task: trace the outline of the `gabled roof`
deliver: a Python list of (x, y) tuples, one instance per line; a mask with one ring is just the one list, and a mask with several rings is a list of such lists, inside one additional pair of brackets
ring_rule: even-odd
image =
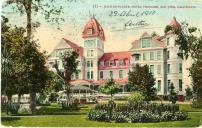
[(100, 59), (100, 61), (105, 61), (119, 59), (117, 60), (126, 59), (130, 59), (131, 58), (131, 54), (130, 51), (121, 51), (123, 52), (118, 52), (104, 53), (104, 54)]
[(73, 49), (81, 56), (83, 56), (83, 47), (79, 46), (75, 43), (71, 42), (71, 41), (64, 38), (61, 38)]
[(175, 26), (177, 29), (181, 29), (181, 25), (180, 24), (176, 19), (176, 17), (173, 17), (173, 18), (169, 25), (171, 26)]
[(151, 36), (148, 36), (150, 35), (146, 32), (144, 32), (141, 37), (137, 40), (135, 40), (131, 43), (132, 45), (131, 49), (130, 50), (134, 49), (136, 47), (141, 47), (140, 42), (141, 44), (141, 38), (150, 37), (151, 37), (152, 42), (154, 42), (160, 45), (161, 47), (166, 48), (166, 44), (162, 41), (160, 40), (162, 40), (162, 36), (160, 36), (157, 34), (156, 33)]
[[(105, 41), (105, 36), (104, 31), (102, 27), (99, 23), (95, 18), (96, 17), (92, 17), (90, 21), (86, 24), (83, 30), (82, 36), (83, 35), (82, 37), (84, 38), (97, 37), (104, 41)], [(88, 32), (89, 29), (93, 30), (92, 31), (92, 32), (90, 35)]]
[(147, 32), (144, 32), (141, 37), (142, 38), (151, 37)]

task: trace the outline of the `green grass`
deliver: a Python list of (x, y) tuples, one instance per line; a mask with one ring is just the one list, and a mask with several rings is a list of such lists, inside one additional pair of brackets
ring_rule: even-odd
[(27, 126), (31, 127), (36, 126), (40, 127), (41, 126), (47, 126), (45, 127), (51, 126), (56, 127), (63, 126), (63, 127), (67, 126), (72, 127), (83, 127), (87, 126), (96, 127), (138, 127), (163, 127), (161, 126), (170, 127), (174, 126), (177, 127), (196, 127), (202, 124), (202, 113), (190, 113), (189, 115), (189, 119), (184, 121), (172, 121), (168, 122), (152, 123), (109, 123), (103, 122), (91, 121), (87, 119), (86, 115), (76, 115), (58, 116), (54, 116), (34, 117), (15, 117), (11, 118), (5, 117), (2, 118), (2, 124), (6, 126)]
[[(180, 104), (180, 109), (182, 110), (189, 111), (189, 113), (188, 120), (182, 121), (158, 122), (160, 123), (116, 123), (112, 122), (112, 123), (103, 122), (91, 121), (87, 119), (87, 114), (90, 108), (94, 107), (96, 105), (94, 104), (89, 105), (86, 107), (84, 107), (79, 110), (75, 111), (61, 110), (61, 105), (55, 104), (51, 104), (51, 106), (44, 106), (39, 109), (36, 113), (34, 117), (32, 116), (28, 116), (31, 114), (20, 114), (26, 116), (22, 117), (11, 117), (7, 116), (5, 112), (0, 113), (2, 114), (1, 120), (2, 118), (2, 124), (6, 126), (30, 126), (28, 127), (37, 126), (47, 126), (45, 127), (51, 126), (55, 127), (59, 126), (63, 126), (63, 127), (67, 126), (72, 127), (82, 127), (86, 126), (99, 127), (134, 127), (164, 127), (162, 126), (171, 127), (173, 126), (178, 127), (196, 127), (202, 124), (202, 109), (199, 109), (193, 108), (188, 104)], [(46, 116), (41, 116), (44, 115)]]
[(181, 110), (191, 112), (202, 112), (202, 108), (192, 108), (190, 104), (181, 104), (179, 105), (180, 109)]

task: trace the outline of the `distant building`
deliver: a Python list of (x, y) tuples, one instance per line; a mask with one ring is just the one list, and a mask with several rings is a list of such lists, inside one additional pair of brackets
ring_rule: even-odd
[[(99, 86), (105, 83), (107, 79), (112, 78), (118, 83), (122, 85), (122, 92), (126, 92), (129, 90), (124, 86), (128, 81), (128, 74), (129, 70), (133, 67), (133, 65), (138, 63), (142, 65), (147, 64), (156, 79), (156, 87), (159, 95), (164, 95), (168, 94), (168, 90), (171, 83), (174, 83), (175, 88), (179, 95), (184, 95), (185, 86), (183, 83), (183, 63), (182, 58), (178, 57), (178, 53), (180, 53), (179, 47), (175, 43), (175, 36), (171, 30), (166, 34), (164, 36), (160, 36), (155, 33), (151, 34), (151, 35), (146, 32), (137, 40), (134, 41), (130, 50), (117, 52), (104, 53), (104, 48), (105, 36), (104, 31), (102, 27), (97, 20), (93, 17), (85, 26), (83, 30), (82, 36), (84, 40), (84, 47), (79, 46), (69, 40), (63, 38), (58, 44), (50, 55), (48, 62), (49, 69), (54, 71), (53, 64), (57, 61), (61, 70), (62, 70), (62, 63), (59, 57), (67, 50), (75, 50), (80, 54), (78, 59), (80, 62), (78, 67), (80, 71), (79, 73), (72, 76), (73, 81), (71, 82), (74, 84), (82, 84), (87, 85), (92, 89), (97, 90)], [(174, 17), (170, 24), (175, 26), (176, 28), (181, 29), (181, 27), (175, 17)]]

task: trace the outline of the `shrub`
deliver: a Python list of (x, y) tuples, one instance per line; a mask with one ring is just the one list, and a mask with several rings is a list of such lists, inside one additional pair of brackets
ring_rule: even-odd
[(119, 122), (119, 123), (123, 122), (127, 122), (127, 116), (120, 112), (115, 112), (117, 113), (113, 113), (112, 120), (116, 121), (114, 122)]
[(179, 112), (175, 112), (174, 116), (174, 120), (186, 120), (188, 116), (188, 113), (187, 112), (177, 111)]
[(202, 98), (201, 100), (195, 101), (192, 102), (191, 106), (194, 108), (202, 108)]
[(129, 113), (128, 116), (131, 123), (134, 123), (139, 122), (139, 118), (140, 116), (139, 112), (132, 112), (134, 113)]
[(186, 95), (186, 100), (188, 100), (189, 101), (192, 97), (192, 91), (190, 87), (189, 86), (185, 89)]
[(17, 114), (20, 107), (20, 104), (16, 103), (13, 103), (9, 102), (8, 104), (7, 102), (6, 110), (7, 108), (7, 113), (10, 114)]
[(145, 111), (141, 111), (140, 114), (140, 122), (152, 122), (152, 113), (148, 111), (149, 112)]
[(94, 110), (92, 108), (88, 114), (88, 118), (91, 120), (104, 121), (110, 121), (110, 118), (107, 112), (102, 111), (98, 110)]
[(175, 92), (175, 88), (173, 84), (174, 83), (171, 83), (169, 91), (168, 100), (172, 102), (174, 105), (178, 99), (177, 93)]
[(128, 101), (131, 103), (138, 103), (143, 102), (144, 98), (145, 99), (141, 92), (136, 91), (134, 92), (128, 97)]
[(31, 114), (31, 112), (30, 108), (28, 108), (22, 107), (24, 108), (20, 108), (18, 112), (21, 114)]
[(164, 121), (168, 121), (172, 120), (174, 116), (173, 113), (172, 113), (168, 111), (164, 111), (166, 112), (162, 112), (161, 120)]
[(126, 104), (120, 104), (113, 106), (114, 108), (112, 113), (110, 115), (109, 111), (109, 107), (110, 108), (108, 104), (100, 104), (96, 105), (95, 109), (90, 110), (88, 117), (91, 120), (102, 121), (106, 121), (125, 122), (133, 122), (131, 123), (140, 122), (156, 122), (163, 121), (180, 120), (184, 120), (187, 118), (188, 114), (185, 112), (183, 112), (179, 111), (179, 105), (171, 104), (162, 104), (152, 103), (140, 102), (142, 103)]
[(66, 102), (62, 102), (62, 109), (67, 110), (79, 110), (80, 109), (78, 105), (78, 103), (73, 103), (68, 105)]

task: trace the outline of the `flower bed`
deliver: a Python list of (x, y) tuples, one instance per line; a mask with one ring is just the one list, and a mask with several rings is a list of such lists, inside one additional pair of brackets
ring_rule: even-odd
[(110, 122), (108, 121), (121, 122), (129, 122), (133, 123), (140, 122), (157, 122), (166, 121), (183, 120), (187, 119), (188, 114), (185, 112), (179, 111), (179, 105), (167, 104), (146, 103), (139, 103), (137, 104), (123, 104), (113, 105), (113, 111), (111, 117), (110, 116), (109, 111), (110, 109), (108, 104), (97, 104), (93, 110), (92, 108), (88, 114), (88, 118), (91, 120), (102, 121)]

